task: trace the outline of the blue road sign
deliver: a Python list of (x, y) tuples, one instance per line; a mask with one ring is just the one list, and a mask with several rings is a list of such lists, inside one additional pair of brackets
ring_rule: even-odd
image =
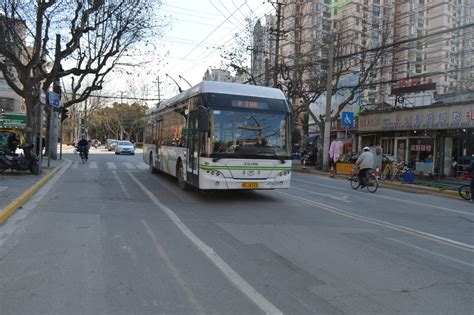
[(354, 113), (352, 112), (342, 112), (341, 115), (341, 123), (342, 127), (354, 127)]
[(54, 92), (49, 92), (49, 103), (52, 107), (56, 107), (56, 108), (60, 106), (60, 99), (59, 94), (58, 94)]

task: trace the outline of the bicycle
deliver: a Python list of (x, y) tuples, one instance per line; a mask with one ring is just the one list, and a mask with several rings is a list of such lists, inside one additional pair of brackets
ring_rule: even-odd
[(86, 150), (88, 149), (82, 146), (78, 146), (77, 148), (79, 152), (82, 163), (83, 165), (86, 161), (87, 163)]
[[(369, 172), (368, 172), (365, 177), (365, 186), (369, 192), (374, 193), (377, 191), (378, 187), (378, 181), (375, 175)], [(358, 169), (356, 173), (353, 170), (353, 175), (349, 178), (351, 186), (354, 190), (359, 189), (360, 185), (358, 174)]]
[(470, 190), (470, 185), (466, 184), (464, 185), (462, 185), (458, 190), (459, 195), (464, 199), (467, 200), (471, 200), (472, 198)]

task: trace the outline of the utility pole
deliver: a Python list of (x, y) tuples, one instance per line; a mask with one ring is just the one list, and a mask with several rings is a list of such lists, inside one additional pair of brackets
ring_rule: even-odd
[(265, 86), (269, 86), (270, 77), (269, 76), (269, 60), (267, 57), (265, 60)]
[(276, 36), (275, 45), (275, 56), (273, 74), (273, 87), (277, 87), (277, 84), (278, 76), (277, 76), (279, 64), (279, 48), (281, 32), (281, 19), (282, 15), (281, 13), (282, 3), (277, 2), (277, 9), (276, 7), (277, 15), (277, 20), (276, 31), (275, 38)]
[(162, 102), (161, 101), (161, 95), (160, 84), (161, 84), (159, 76), (157, 76), (156, 81), (153, 82), (157, 84), (158, 98), (158, 103)]
[(323, 150), (323, 170), (326, 171), (328, 170), (329, 154), (330, 141), (331, 121), (331, 108), (332, 86), (333, 69), (334, 49), (334, 39), (332, 35), (330, 35), (329, 38), (328, 66), (327, 74), (326, 95), (326, 101), (325, 120), (324, 127)]

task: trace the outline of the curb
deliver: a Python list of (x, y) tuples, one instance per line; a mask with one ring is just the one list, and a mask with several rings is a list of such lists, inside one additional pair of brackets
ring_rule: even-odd
[(0, 224), (2, 224), (19, 208), (29, 200), (32, 196), (34, 194), (52, 178), (65, 163), (55, 167), (55, 168), (36, 183), (25, 191), (19, 196), (14, 200), (8, 204), (4, 209), (0, 209)]
[[(401, 184), (383, 181), (379, 181), (380, 187), (396, 188), (400, 190), (411, 191), (421, 191), (444, 195), (452, 197), (457, 197), (459, 196), (457, 191), (449, 190), (442, 189), (416, 185), (408, 184)], [(323, 176), (329, 176), (329, 174), (325, 172), (316, 170), (306, 170), (294, 168), (291, 171), (295, 172), (307, 174), (311, 174)], [(336, 174), (334, 178), (346, 179), (350, 176), (344, 175)]]

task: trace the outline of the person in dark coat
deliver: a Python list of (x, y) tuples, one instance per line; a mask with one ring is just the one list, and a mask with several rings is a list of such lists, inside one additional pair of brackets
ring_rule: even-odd
[(39, 158), (41, 152), (42, 155), (43, 153), (43, 149), (44, 149), (46, 145), (46, 141), (44, 137), (42, 137), (41, 146), (41, 150), (40, 147), (40, 133), (37, 133), (35, 146), (36, 150), (36, 154)]
[(16, 138), (16, 134), (12, 132), (13, 133), (10, 133), (8, 140), (8, 144), (7, 144), (9, 152), (14, 154), (18, 146), (19, 142), (20, 141)]

